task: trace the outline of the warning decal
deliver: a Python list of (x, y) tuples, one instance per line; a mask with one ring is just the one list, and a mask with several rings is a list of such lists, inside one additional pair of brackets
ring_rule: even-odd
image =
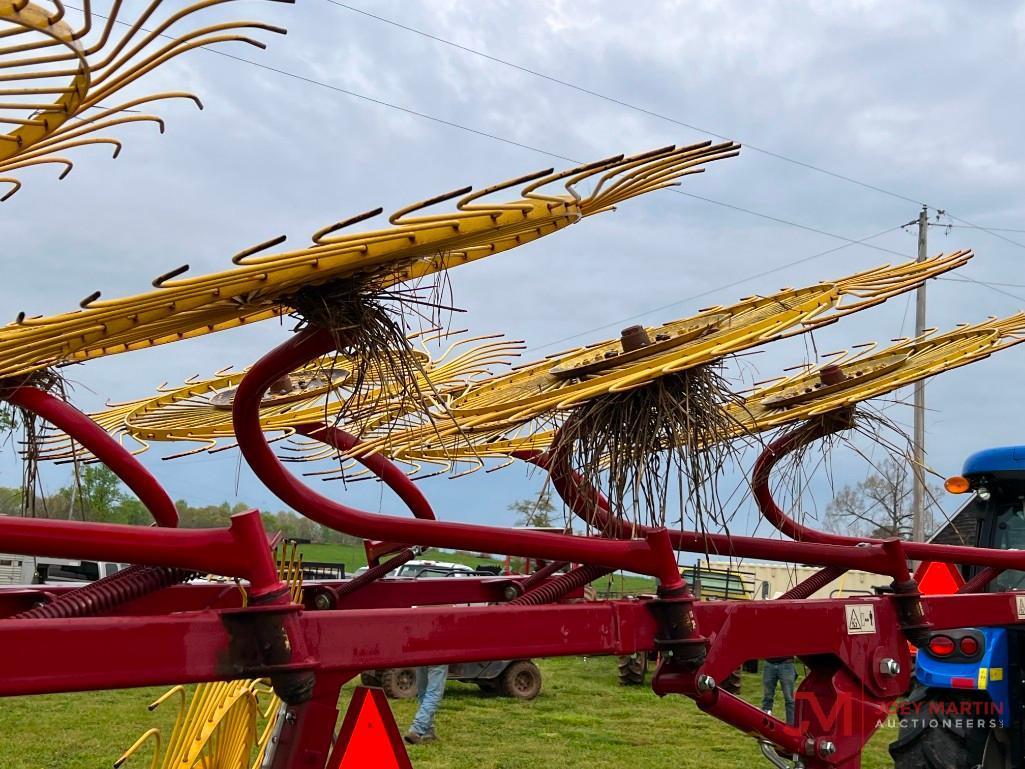
[(1025, 620), (1025, 595), (1019, 595), (1015, 596), (1016, 604), (1017, 617), (1019, 621)]
[(848, 635), (865, 634), (874, 634), (876, 631), (876, 626), (873, 606), (865, 604), (849, 604), (844, 606), (845, 610), (846, 627)]

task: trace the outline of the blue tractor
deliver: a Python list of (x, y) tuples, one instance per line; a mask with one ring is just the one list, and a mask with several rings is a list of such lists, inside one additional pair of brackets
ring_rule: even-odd
[[(971, 628), (933, 632), (928, 644), (916, 652), (915, 685), (907, 703), (901, 706), (899, 738), (889, 747), (897, 769), (1014, 769), (1025, 766), (1025, 629), (1014, 626), (1003, 628)], [(981, 547), (1025, 551), (1025, 446), (989, 449), (970, 456), (965, 463), (961, 479), (951, 479), (973, 495), (951, 522), (963, 538)], [(1024, 591), (1018, 601), (1018, 615), (1025, 619), (1025, 571), (1004, 571), (989, 584), (992, 591)], [(971, 578), (977, 569), (965, 569), (964, 578)]]

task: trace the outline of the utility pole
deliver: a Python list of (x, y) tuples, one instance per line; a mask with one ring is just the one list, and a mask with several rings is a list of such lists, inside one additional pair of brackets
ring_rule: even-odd
[[(913, 464), (912, 529), (912, 540), (918, 542), (925, 541), (925, 501), (926, 495), (924, 467), (925, 463), (925, 382), (920, 380), (914, 384)], [(916, 314), (915, 337), (920, 337), (926, 330), (926, 285), (924, 281), (916, 290)], [(918, 247), (917, 262), (924, 262), (927, 257), (928, 209), (924, 204), (917, 220), (918, 228)]]

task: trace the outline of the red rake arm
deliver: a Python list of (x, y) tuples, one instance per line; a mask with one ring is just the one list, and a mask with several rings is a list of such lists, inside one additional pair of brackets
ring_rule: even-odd
[[(400, 468), (381, 454), (358, 457), (358, 461), (391, 489), (403, 502), (416, 518), (424, 520), (437, 520), (429, 501), (420, 490)], [(307, 423), (295, 427), (298, 433), (327, 444), (343, 452), (348, 451), (358, 445), (359, 441), (355, 436), (337, 427), (333, 429), (322, 423)], [(365, 540), (364, 544), (369, 564), (375, 567), (382, 556), (404, 549), (406, 545), (388, 542)]]
[[(262, 397), (270, 385), (281, 376), (335, 349), (335, 340), (330, 332), (319, 329), (306, 329), (275, 348), (254, 365), (238, 387), (233, 408), (233, 423), (241, 452), (261, 481), (279, 498), (298, 512), (328, 527), (365, 539), (410, 543), (427, 546), (499, 553), (550, 560), (567, 560), (625, 569), (658, 577), (665, 589), (673, 589), (683, 585), (665, 530), (653, 532), (643, 540), (615, 541), (432, 520), (406, 519), (369, 513), (330, 499), (315, 492), (287, 471), (268, 444), (259, 421), (259, 410)], [(325, 427), (322, 436), (340, 444), (345, 440), (334, 432), (335, 428)]]
[(59, 428), (90, 452), (121, 479), (136, 495), (151, 513), (159, 526), (172, 527), (178, 526), (178, 513), (171, 498), (149, 471), (130, 453), (87, 416), (69, 404), (41, 390), (26, 385), (3, 393), (3, 399), (37, 415)]

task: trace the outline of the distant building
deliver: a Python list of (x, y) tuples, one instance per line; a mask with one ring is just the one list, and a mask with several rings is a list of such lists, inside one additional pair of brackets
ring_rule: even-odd
[(978, 522), (973, 512), (973, 506), (966, 503), (931, 536), (928, 541), (932, 543), (947, 545), (961, 545), (974, 546), (976, 542)]

